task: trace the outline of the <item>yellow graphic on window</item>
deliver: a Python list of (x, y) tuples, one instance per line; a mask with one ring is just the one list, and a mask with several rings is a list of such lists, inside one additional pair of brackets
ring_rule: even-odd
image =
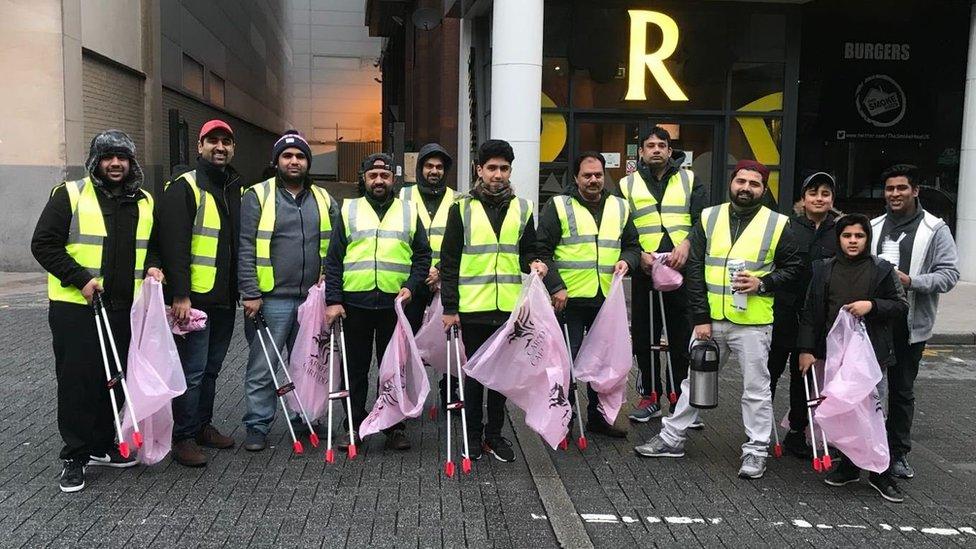
[[(662, 62), (676, 52), (679, 36), (679, 30), (675, 20), (663, 13), (645, 10), (628, 10), (631, 21), (628, 75), (628, 90), (624, 100), (646, 101), (645, 84), (645, 67), (649, 70), (668, 98), (673, 101), (688, 101), (688, 98)], [(662, 34), (662, 44), (654, 53), (645, 51), (647, 43), (647, 28), (649, 24), (657, 25)]]
[[(770, 131), (766, 124), (765, 119), (757, 117), (736, 117), (736, 121), (740, 126), (756, 160), (768, 166), (780, 164), (780, 152)], [(766, 112), (779, 111), (783, 110), (783, 92), (775, 92), (749, 103), (741, 108), (736, 112), (762, 113)], [(769, 190), (774, 198), (778, 201), (779, 185), (780, 174), (779, 170), (771, 170), (768, 183)]]
[[(563, 115), (555, 113), (545, 113), (541, 115), (542, 125), (540, 143), (540, 162), (551, 162), (555, 160), (563, 149), (566, 143), (567, 137), (567, 124)], [(553, 100), (543, 92), (541, 104), (543, 108), (553, 108), (557, 106)]]

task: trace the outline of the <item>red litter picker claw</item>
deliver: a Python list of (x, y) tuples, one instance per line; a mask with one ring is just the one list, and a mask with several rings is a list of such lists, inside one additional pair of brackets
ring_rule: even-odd
[(311, 432), (309, 436), (309, 440), (313, 447), (317, 448), (319, 444), (320, 440), (318, 435), (313, 431), (314, 432)]
[(130, 452), (129, 447), (127, 442), (121, 441), (118, 445), (118, 449), (120, 454), (123, 458), (127, 458), (130, 456)]
[(304, 451), (303, 446), (301, 442), (296, 440), (293, 444), (293, 450), (295, 454), (303, 454)]
[(657, 403), (659, 399), (659, 396), (656, 390), (652, 390), (651, 395), (650, 393), (649, 399), (653, 402)]
[(137, 449), (141, 448), (143, 445), (143, 436), (141, 432), (136, 431), (133, 435), (135, 445)]
[(436, 405), (432, 405), (429, 409), (428, 415), (430, 420), (432, 420), (436, 419), (437, 415), (437, 409)]
[(585, 436), (580, 436), (577, 440), (577, 447), (581, 450), (585, 450), (588, 446), (588, 442)]
[(825, 454), (822, 458), (821, 460), (824, 471), (829, 471), (832, 466), (832, 460), (830, 455), (829, 454)]
[(326, 462), (329, 463), (334, 463), (335, 458), (334, 453), (334, 449), (330, 448), (326, 451), (325, 458)]
[(464, 457), (462, 460), (462, 471), (465, 475), (470, 474), (472, 467), (472, 463), (470, 458)]
[(347, 454), (348, 459), (353, 459), (356, 457), (357, 453), (356, 445), (351, 443), (348, 447), (348, 456)]
[(677, 403), (678, 397), (676, 392), (672, 391), (671, 391), (668, 398), (671, 405), (675, 405)]
[(455, 465), (453, 461), (447, 461), (444, 467), (444, 471), (447, 477), (452, 478), (455, 474)]
[(566, 450), (568, 447), (568, 438), (564, 437), (560, 442), (558, 446), (560, 450)]
[(822, 472), (822, 466), (821, 461), (819, 457), (814, 457), (813, 460), (813, 468), (817, 473)]

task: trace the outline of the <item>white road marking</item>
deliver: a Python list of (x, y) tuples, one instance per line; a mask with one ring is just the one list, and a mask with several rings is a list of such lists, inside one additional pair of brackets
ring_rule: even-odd
[(804, 528), (812, 528), (812, 524), (804, 520), (800, 519), (794, 519), (792, 522), (793, 525), (797, 527)]

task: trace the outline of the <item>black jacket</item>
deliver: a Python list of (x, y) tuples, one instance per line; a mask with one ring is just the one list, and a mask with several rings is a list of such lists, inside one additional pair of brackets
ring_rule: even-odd
[[(146, 199), (142, 192), (112, 195), (98, 185), (95, 193), (102, 211), (106, 232), (103, 246), (101, 271), (103, 275), (103, 299), (108, 309), (115, 310), (126, 310), (131, 307), (134, 295), (135, 238), (138, 221), (138, 201)], [(59, 280), (64, 287), (74, 286), (80, 290), (93, 278), (92, 273), (80, 265), (67, 253), (66, 248), (72, 214), (67, 191), (62, 184), (53, 191), (36, 225), (31, 244), (32, 253), (41, 266)], [(154, 223), (143, 268), (159, 267), (160, 263), (157, 245), (158, 224)]]
[[(711, 323), (711, 319), (704, 276), (704, 264), (707, 240), (703, 223), (699, 222), (694, 225), (689, 237), (691, 244), (684, 272), (691, 317), (694, 325)], [(766, 288), (766, 293), (773, 293), (788, 285), (798, 276), (802, 266), (802, 261), (788, 224), (780, 237), (774, 255), (774, 270), (761, 278)], [(734, 244), (759, 210), (758, 208), (739, 213), (727, 203), (721, 206), (731, 208), (729, 219), (732, 244)]]
[(837, 254), (837, 239), (833, 228), (837, 218), (831, 211), (818, 227), (813, 222), (801, 213), (793, 217), (787, 228), (797, 246), (802, 263), (799, 275), (792, 283), (776, 291), (774, 305), (774, 327), (772, 337), (774, 346), (793, 347), (796, 341), (799, 316), (810, 279), (812, 262), (833, 257)]
[[(868, 334), (871, 340), (879, 364), (883, 366), (894, 363), (893, 327), (893, 322), (904, 322), (908, 309), (908, 303), (903, 287), (899, 281), (892, 265), (886, 261), (873, 256), (874, 272), (872, 283), (872, 309), (864, 318)], [(826, 339), (831, 327), (827, 325), (827, 300), (831, 275), (835, 258), (813, 262), (812, 277), (801, 314), (797, 347), (802, 352), (809, 352), (819, 359), (826, 358)]]
[[(455, 203), (449, 211), (445, 234), (442, 242), (440, 275), (441, 281), (441, 297), (445, 314), (457, 314), (459, 306), (458, 276), (464, 241), (464, 227), (461, 219), (459, 203)], [(519, 242), (519, 260), (522, 273), (530, 273), (530, 263), (538, 258), (536, 251), (536, 231), (533, 217), (531, 214)], [(511, 313), (497, 310), (493, 311), (460, 314), (462, 323), (501, 325), (508, 319)], [(484, 209), (497, 237), (500, 233), (501, 226), (509, 207), (510, 200), (498, 206), (482, 201)]]
[[(637, 170), (648, 185), (650, 193), (654, 196), (659, 206), (663, 196), (666, 182), (678, 171), (686, 156), (686, 152), (679, 150), (674, 150), (668, 165), (661, 178), (656, 178), (649, 166), (639, 160)], [(690, 198), (690, 213), (692, 226), (698, 223), (702, 212), (708, 205), (707, 186), (696, 174)], [(657, 250), (649, 250), (663, 253), (672, 251), (675, 245), (671, 239), (669, 233), (665, 230)]]
[[(333, 227), (329, 246), (325, 260), (326, 301), (328, 305), (340, 304), (369, 309), (393, 309), (396, 294), (386, 293), (377, 288), (368, 291), (348, 292), (343, 290), (343, 265), (348, 243), (343, 219), (340, 213)], [(418, 216), (411, 246), (412, 252), (412, 262), (409, 277), (402, 286), (409, 289), (414, 297), (418, 296), (418, 290), (425, 285), (425, 281), (428, 275), (431, 261), (431, 249), (421, 221)], [(374, 210), (381, 221), (393, 202), (393, 194), (386, 202), (379, 203), (367, 195), (367, 201)]]
[[(551, 295), (566, 288), (553, 259), (555, 249), (561, 240), (562, 226), (554, 202), (550, 199), (541, 211), (537, 231), (537, 250), (538, 258), (546, 263), (549, 271), (543, 281)], [(626, 221), (621, 236), (621, 250), (620, 259), (628, 262), (629, 272), (634, 272), (639, 266), (641, 249), (636, 228), (631, 214)], [(608, 194), (605, 190), (599, 202), (592, 205), (584, 200), (580, 194), (578, 188), (574, 186), (571, 192), (566, 193), (588, 208), (599, 223)], [(588, 298), (569, 298), (567, 306), (596, 307), (601, 306), (605, 298), (599, 286), (596, 296)]]
[(222, 171), (200, 158), (196, 168), (196, 181), (199, 187), (214, 197), (221, 222), (216, 259), (216, 277), (213, 289), (205, 294), (190, 292), (190, 246), (193, 226), (197, 208), (192, 191), (182, 175), (171, 182), (163, 194), (157, 209), (157, 224), (160, 229), (160, 249), (166, 281), (165, 285), (167, 302), (175, 298), (190, 297), (193, 307), (217, 306), (222, 307), (236, 307), (238, 300), (238, 278), (237, 274), (242, 182), (240, 175), (229, 165)]

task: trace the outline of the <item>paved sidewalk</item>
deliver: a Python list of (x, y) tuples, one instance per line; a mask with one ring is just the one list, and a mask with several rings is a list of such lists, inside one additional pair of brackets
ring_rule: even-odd
[[(0, 547), (122, 547), (315, 546), (326, 547), (557, 547), (560, 541), (572, 546), (617, 547), (678, 545), (715, 547), (764, 546), (976, 546), (976, 442), (972, 395), (976, 392), (976, 347), (932, 347), (927, 350), (919, 380), (915, 448), (911, 455), (919, 478), (901, 483), (907, 497), (904, 505), (885, 504), (865, 482), (842, 488), (828, 488), (806, 462), (787, 457), (770, 462), (766, 478), (752, 483), (736, 478), (742, 434), (738, 403), (741, 381), (735, 368), (722, 372), (720, 407), (705, 414), (706, 430), (691, 435), (685, 459), (657, 461), (635, 457), (632, 448), (658, 430), (659, 420), (632, 428), (627, 442), (591, 437), (589, 450), (556, 452), (533, 443), (523, 424), (505, 430), (518, 449), (516, 464), (501, 464), (488, 457), (475, 464), (471, 477), (446, 479), (442, 473), (442, 424), (424, 417), (409, 424), (414, 449), (403, 454), (383, 450), (381, 437), (367, 442), (359, 459), (325, 465), (321, 449), (292, 457), (286, 428), (278, 422), (272, 429), (272, 448), (262, 453), (208, 451), (214, 460), (204, 469), (186, 469), (167, 460), (155, 466), (123, 470), (89, 468), (89, 487), (79, 494), (65, 495), (57, 490), (59, 436), (55, 425), (55, 385), (42, 276), (0, 275), (0, 532)], [(244, 350), (243, 332), (238, 328), (218, 389), (216, 416), (218, 428), (242, 440)], [(624, 406), (618, 425), (625, 426), (629, 404)], [(777, 418), (786, 411), (783, 399), (776, 403)], [(944, 299), (943, 308), (952, 309), (959, 300)]]

